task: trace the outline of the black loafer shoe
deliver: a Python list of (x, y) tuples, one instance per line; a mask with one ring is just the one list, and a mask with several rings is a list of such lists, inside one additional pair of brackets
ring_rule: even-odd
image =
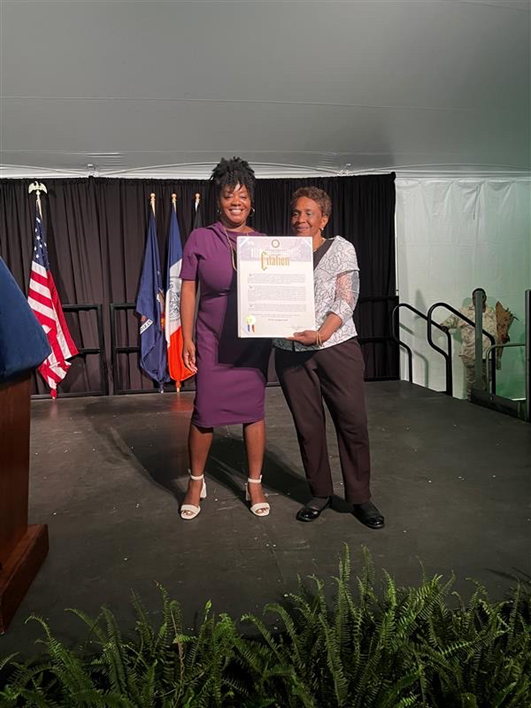
[(310, 506), (305, 506), (300, 509), (296, 516), (296, 520), (304, 522), (311, 522), (317, 519), (324, 510), (330, 507), (331, 503), (331, 498), (329, 497), (326, 502), (324, 506), (320, 509), (315, 509)]
[(375, 505), (371, 502), (353, 505), (353, 514), (358, 520), (369, 528), (374, 529), (379, 529), (383, 528), (385, 524), (383, 516)]

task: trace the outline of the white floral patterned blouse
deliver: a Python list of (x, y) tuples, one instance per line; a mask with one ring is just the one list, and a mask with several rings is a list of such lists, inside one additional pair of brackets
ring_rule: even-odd
[(355, 248), (350, 242), (340, 236), (335, 236), (330, 246), (315, 268), (314, 274), (315, 317), (317, 330), (322, 325), (330, 313), (334, 313), (342, 320), (342, 324), (321, 347), (316, 345), (306, 346), (299, 343), (284, 339), (274, 339), (273, 343), (275, 347), (296, 351), (305, 351), (330, 347), (343, 342), (357, 335), (355, 325), (352, 317), (359, 297), (359, 270)]

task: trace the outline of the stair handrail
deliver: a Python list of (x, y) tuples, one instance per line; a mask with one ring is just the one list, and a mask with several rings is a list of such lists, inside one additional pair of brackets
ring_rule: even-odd
[[(441, 325), (433, 320), (433, 311), (438, 307), (444, 307), (475, 328), (475, 322), (464, 315), (458, 310), (447, 303), (443, 302), (435, 302), (429, 309), (427, 315), (428, 324), (427, 327), (427, 338), (431, 346), (439, 351), (442, 351), (434, 343), (432, 337), (431, 325), (434, 325), (440, 329), (442, 329), (448, 333), (446, 329), (441, 327)], [(492, 393), (496, 393), (496, 376), (495, 359), (492, 357), (491, 375)], [(486, 336), (490, 341), (493, 346), (495, 343), (495, 337), (482, 328), (482, 334)]]
[[(398, 337), (399, 323), (398, 312), (400, 308), (405, 308), (409, 310), (426, 321), (429, 329), (428, 316), (408, 303), (398, 303), (392, 311), (391, 324), (391, 333), (394, 340), (406, 350), (408, 358), (409, 381), (413, 384), (412, 365), (412, 349)], [(452, 381), (453, 377), (450, 354), (449, 355), (451, 345), (449, 332), (435, 322), (432, 323), (447, 335), (448, 351), (447, 353), (432, 342), (429, 342), (430, 346), (441, 354), (445, 360), (446, 384), (445, 394), (452, 395), (453, 383)]]

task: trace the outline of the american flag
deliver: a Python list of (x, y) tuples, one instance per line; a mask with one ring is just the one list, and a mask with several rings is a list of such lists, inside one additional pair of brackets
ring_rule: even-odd
[(48, 256), (39, 198), (37, 202), (33, 252), (28, 295), (28, 302), (35, 315), (45, 331), (52, 350), (51, 354), (41, 365), (38, 370), (50, 388), (50, 394), (55, 399), (57, 395), (57, 386), (66, 375), (70, 364), (67, 359), (79, 354), (69, 332), (51, 272)]

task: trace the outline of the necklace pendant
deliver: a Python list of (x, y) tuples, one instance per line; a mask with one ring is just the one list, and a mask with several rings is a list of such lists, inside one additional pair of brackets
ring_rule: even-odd
[(232, 267), (234, 271), (237, 271), (237, 267), (235, 249), (232, 244), (226, 229), (224, 225), (222, 224), (223, 231), (224, 231), (229, 249), (231, 256), (231, 261)]

